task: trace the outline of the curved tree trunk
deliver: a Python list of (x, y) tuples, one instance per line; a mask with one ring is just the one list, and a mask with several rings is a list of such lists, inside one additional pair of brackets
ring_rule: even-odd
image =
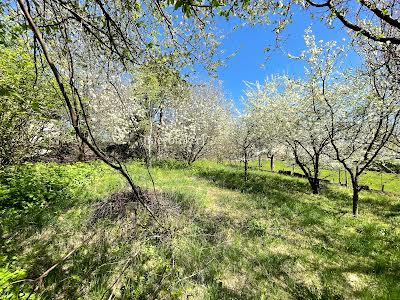
[[(136, 198), (145, 208), (159, 225), (162, 226), (159, 222), (150, 208), (145, 202), (143, 194), (138, 186), (134, 183), (127, 170), (121, 164), (118, 160), (114, 160), (106, 155), (101, 149), (99, 149), (94, 140), (90, 141), (82, 131), (80, 127), (78, 112), (72, 102), (66, 90), (60, 73), (50, 57), (47, 46), (39, 29), (29, 12), (23, 0), (17, 0), (18, 3), (34, 35), (37, 39), (43, 51), (43, 54), (54, 76), (68, 110), (72, 125), (76, 134), (87, 147), (101, 160), (109, 166), (120, 173), (126, 180)], [(83, 118), (86, 122), (86, 114), (83, 114)], [(88, 131), (90, 126), (86, 123)], [(84, 109), (81, 102), (82, 111)], [(89, 132), (89, 136), (91, 136), (90, 131)], [(80, 102), (79, 95), (78, 97)]]
[[(298, 166), (300, 167), (307, 179), (310, 185), (313, 194), (319, 194), (320, 190), (320, 184), (318, 176), (319, 176), (319, 155), (320, 154), (316, 153), (316, 157), (314, 162), (313, 163), (313, 170), (310, 170), (305, 164), (301, 162), (298, 156), (296, 151), (294, 149), (293, 153), (295, 157), (295, 161)], [(295, 173), (294, 170), (294, 166), (293, 169), (293, 174)]]

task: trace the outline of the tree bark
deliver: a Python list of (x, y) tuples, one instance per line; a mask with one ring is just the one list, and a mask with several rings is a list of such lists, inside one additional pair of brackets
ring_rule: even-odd
[(246, 182), (248, 179), (248, 158), (247, 151), (245, 151), (244, 154), (244, 178)]
[(320, 190), (319, 172), (319, 167), (320, 153), (315, 153), (314, 170), (313, 186), (312, 188), (313, 194), (319, 194)]
[(311, 178), (310, 183), (312, 189), (312, 193), (315, 194), (319, 194), (320, 187), (319, 186), (319, 182), (318, 178)]
[(156, 142), (156, 146), (155, 159), (158, 160), (159, 160), (161, 151), (161, 139), (163, 124), (163, 107), (164, 106), (160, 105), (159, 110), (160, 110), (159, 115), (159, 121), (157, 129)]
[(274, 155), (271, 155), (270, 160), (270, 168), (271, 172), (274, 172)]
[(83, 141), (81, 139), (78, 143), (78, 161), (84, 162), (86, 160), (85, 151), (85, 145)]
[(320, 186), (319, 179), (316, 177), (307, 177), (309, 183), (311, 187), (311, 189), (313, 194), (319, 194), (320, 190)]
[(353, 216), (356, 217), (357, 217), (358, 213), (358, 209), (359, 193), (358, 179), (356, 176), (352, 181), (353, 196), (352, 197), (352, 208)]

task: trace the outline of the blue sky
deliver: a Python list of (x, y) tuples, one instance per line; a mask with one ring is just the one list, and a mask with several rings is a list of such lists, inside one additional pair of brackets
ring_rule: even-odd
[[(316, 19), (312, 20), (308, 12), (300, 11), (300, 10), (295, 13), (292, 24), (289, 24), (283, 34), (286, 38), (280, 48), (268, 53), (264, 53), (264, 48), (274, 46), (275, 38), (275, 34), (272, 30), (272, 26), (257, 26), (253, 27), (249, 26), (232, 31), (234, 20), (227, 21), (223, 20), (219, 20), (219, 25), (224, 29), (226, 36), (220, 45), (220, 49), (224, 49), (227, 54), (239, 50), (236, 56), (226, 62), (226, 67), (221, 67), (218, 71), (218, 78), (222, 80), (224, 89), (229, 97), (240, 107), (240, 99), (243, 94), (243, 89), (245, 88), (244, 81), (263, 81), (268, 76), (274, 74), (287, 74), (301, 77), (304, 72), (304, 65), (301, 61), (289, 59), (288, 54), (298, 55), (305, 47), (303, 36), (306, 28), (310, 26), (317, 40), (325, 40), (323, 41), (335, 40), (341, 43), (343, 38), (349, 40), (347, 33), (341, 24), (335, 23), (333, 29), (329, 29), (325, 24)], [(360, 58), (354, 53), (350, 53), (347, 58), (347, 64), (354, 67), (360, 63)], [(266, 61), (267, 56), (270, 58)]]

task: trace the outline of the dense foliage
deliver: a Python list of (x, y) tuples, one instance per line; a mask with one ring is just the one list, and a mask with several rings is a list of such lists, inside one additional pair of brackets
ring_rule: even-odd
[(1, 142), (0, 153), (0, 166), (8, 165), (20, 162), (40, 154), (41, 149), (45, 151), (50, 148), (51, 141), (56, 135), (55, 130), (61, 114), (62, 103), (53, 83), (52, 79), (46, 71), (42, 69), (36, 69), (29, 50), (28, 46), (19, 45), (10, 47), (0, 46), (0, 138)]

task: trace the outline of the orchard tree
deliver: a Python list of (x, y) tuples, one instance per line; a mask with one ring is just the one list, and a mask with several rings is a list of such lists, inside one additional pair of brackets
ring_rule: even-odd
[(234, 138), (238, 154), (241, 158), (244, 164), (244, 180), (247, 182), (248, 178), (249, 160), (256, 154), (257, 148), (257, 143), (260, 139), (260, 125), (257, 121), (252, 112), (248, 107), (236, 120), (235, 133)]
[(292, 151), (296, 163), (301, 169), (307, 178), (314, 194), (318, 194), (320, 189), (320, 168), (321, 162), (324, 158), (330, 139), (329, 132), (326, 127), (329, 122), (329, 110), (322, 96), (322, 92), (320, 88), (319, 76), (324, 77), (323, 81), (330, 80), (335, 73), (338, 66), (335, 65), (337, 57), (344, 51), (344, 48), (337, 45), (335, 41), (325, 43), (322, 41), (317, 42), (309, 27), (305, 32), (304, 38), (307, 50), (298, 57), (290, 56), (294, 59), (302, 58), (308, 60), (309, 65), (306, 67), (305, 78), (301, 81), (293, 83), (295, 91), (293, 95), (293, 87), (289, 90), (289, 94), (283, 97), (289, 102), (288, 113), (288, 120), (292, 120), (285, 135), (287, 143)]
[(274, 172), (274, 159), (276, 155), (282, 154), (282, 147), (283, 141), (281, 133), (279, 129), (279, 125), (273, 123), (275, 122), (272, 117), (271, 104), (274, 99), (274, 97), (278, 95), (277, 91), (278, 85), (284, 81), (280, 81), (283, 77), (276, 76), (269, 79), (265, 80), (264, 85), (258, 82), (254, 83), (249, 82), (245, 82), (246, 86), (245, 95), (245, 103), (246, 109), (251, 116), (251, 117), (257, 125), (257, 138), (255, 144), (256, 150), (259, 160), (259, 168), (260, 166), (261, 155), (266, 155), (270, 161), (270, 170)]
[(314, 194), (318, 194), (320, 190), (320, 168), (324, 153), (329, 143), (329, 136), (324, 126), (327, 119), (326, 112), (319, 98), (314, 93), (313, 87), (310, 91), (301, 91), (297, 98), (293, 95), (292, 91), (284, 92), (283, 96), (290, 101), (288, 111), (286, 111), (287, 122), (288, 126), (284, 126), (283, 136), (284, 136), (287, 144), (292, 152), (296, 163), (304, 173), (309, 183)]
[(263, 125), (264, 131), (275, 131), (275, 139), (280, 139), (281, 143), (286, 145), (290, 150), (296, 163), (303, 172), (309, 182), (313, 193), (318, 195), (320, 188), (320, 165), (325, 150), (329, 142), (329, 136), (324, 126), (327, 113), (317, 96), (311, 82), (301, 82), (290, 78), (286, 76), (277, 76), (266, 81), (263, 85), (256, 83), (247, 93), (254, 110), (258, 116)]
[(165, 57), (157, 60), (152, 60), (134, 69), (133, 75), (133, 81), (131, 89), (131, 93), (135, 99), (143, 109), (145, 120), (144, 118), (141, 125), (144, 126), (146, 157), (150, 164), (154, 152), (155, 159), (158, 159), (162, 153), (162, 138), (166, 112), (180, 102), (182, 97), (186, 91), (187, 84), (177, 70), (174, 70), (172, 66), (168, 66), (168, 61)]
[(235, 149), (236, 147), (234, 139), (235, 135), (235, 122), (234, 117), (232, 113), (232, 105), (228, 101), (228, 107), (226, 107), (226, 111), (224, 113), (225, 117), (220, 120), (219, 133), (212, 140), (209, 145), (205, 150), (203, 156), (210, 159), (215, 159), (219, 162), (226, 160), (232, 161), (232, 160), (236, 159), (236, 153)]
[(34, 48), (33, 52), (35, 59), (40, 52), (53, 75), (69, 113), (70, 122), (77, 135), (98, 158), (117, 171), (126, 179), (137, 199), (151, 212), (143, 200), (143, 196), (127, 171), (115, 157), (110, 156), (97, 144), (91, 129), (82, 95), (82, 77), (86, 68), (87, 57), (96, 58), (96, 74), (109, 74), (118, 69), (121, 79), (125, 78), (132, 68), (145, 62), (150, 57), (166, 55), (175, 66), (186, 67), (193, 65), (193, 61), (203, 61), (209, 69), (214, 69), (218, 64), (213, 64), (218, 38), (211, 32), (212, 21), (198, 18), (184, 18), (181, 14), (172, 12), (165, 7), (171, 3), (162, 1), (119, 1), (97, 0), (81, 2), (71, 1), (32, 1), (17, 0), (2, 2), (0, 9), (10, 15), (8, 19), (28, 25), (33, 35), (26, 33), (26, 38), (32, 42)]
[(307, 49), (301, 56), (308, 64), (308, 75), (314, 82), (313, 88), (318, 96), (320, 103), (324, 105), (328, 115), (328, 120), (325, 124), (325, 128), (329, 135), (329, 140), (331, 148), (331, 156), (343, 165), (350, 176), (353, 192), (353, 215), (357, 217), (359, 193), (362, 188), (359, 182), (360, 177), (381, 153), (383, 148), (393, 136), (400, 117), (400, 102), (397, 90), (386, 84), (377, 85), (379, 78), (370, 76), (362, 70), (358, 72), (342, 68), (339, 63), (342, 59), (343, 47), (336, 47), (334, 43), (317, 43), (312, 35), (308, 33), (306, 37)]
[[(381, 97), (371, 86), (370, 78), (365, 78), (361, 74), (346, 78), (347, 84), (343, 83), (342, 94), (334, 100), (325, 93), (327, 106), (330, 108), (331, 123), (329, 127), (330, 141), (336, 158), (348, 172), (351, 179), (353, 191), (353, 213), (355, 217), (358, 213), (358, 208), (359, 192), (362, 188), (359, 182), (360, 177), (377, 158), (381, 155), (385, 145), (389, 142), (393, 135), (394, 130), (398, 124), (400, 116), (400, 104), (398, 98), (391, 98)], [(346, 96), (352, 93), (350, 97)]]
[(224, 130), (226, 120), (229, 119), (229, 102), (226, 101), (220, 85), (216, 85), (212, 83), (200, 83), (192, 86), (188, 88), (186, 96), (182, 93), (182, 97), (170, 110), (169, 115), (166, 115), (166, 121), (163, 131), (163, 142), (167, 151), (179, 159), (184, 160), (189, 166), (204, 153)]

